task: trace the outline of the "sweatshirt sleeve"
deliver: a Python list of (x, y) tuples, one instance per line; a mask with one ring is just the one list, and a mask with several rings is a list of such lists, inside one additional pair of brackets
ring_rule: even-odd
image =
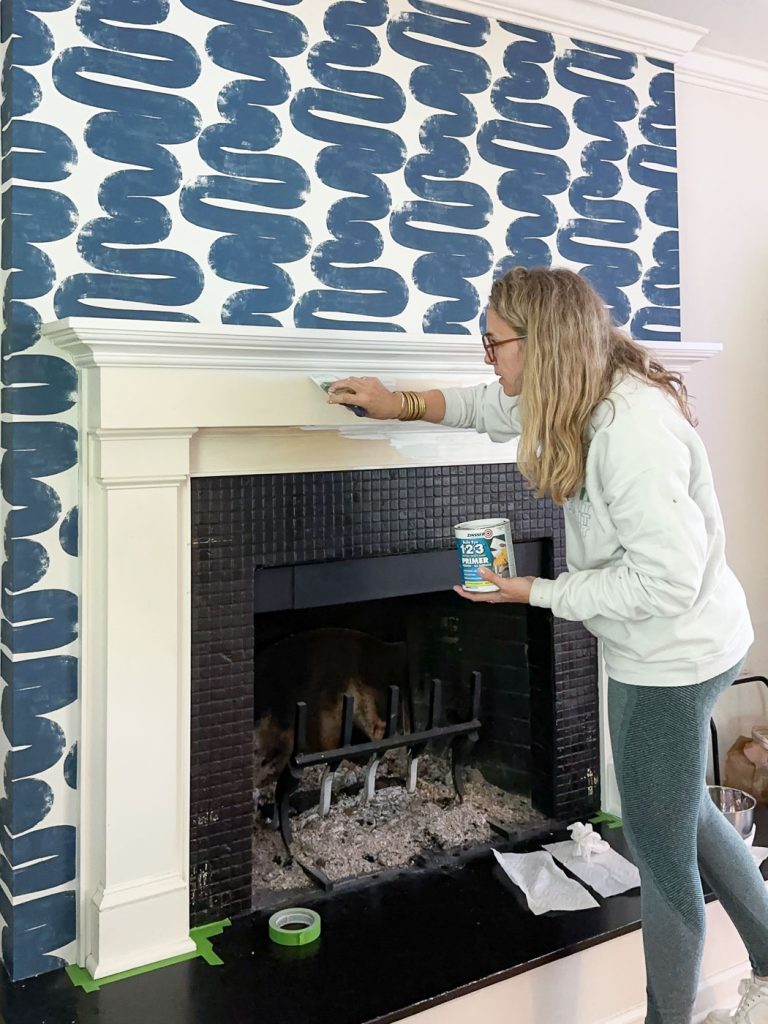
[(519, 413), (519, 396), (507, 397), (498, 382), (466, 388), (455, 388), (443, 389), (446, 411), (442, 424), (449, 427), (473, 428), (480, 433), (486, 433), (493, 441), (502, 442), (520, 435), (522, 429)]
[[(573, 621), (585, 621), (597, 616), (623, 621), (637, 621), (653, 617), (673, 617), (693, 608), (703, 580), (707, 554), (707, 531), (703, 513), (689, 493), (691, 454), (685, 442), (668, 431), (660, 438), (641, 438), (638, 448), (607, 445), (598, 469), (606, 484), (603, 495), (624, 553), (619, 562), (603, 568), (566, 572), (555, 580), (537, 579), (532, 586), (530, 604), (550, 608), (557, 617)], [(647, 460), (649, 440), (653, 444), (652, 465)], [(642, 426), (632, 424), (633, 430), (642, 432)]]

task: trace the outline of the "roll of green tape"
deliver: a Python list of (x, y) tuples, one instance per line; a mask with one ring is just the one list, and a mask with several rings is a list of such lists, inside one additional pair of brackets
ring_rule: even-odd
[(269, 937), (275, 943), (282, 946), (305, 946), (317, 940), (321, 933), (321, 917), (314, 911), (303, 908), (289, 908), (272, 914), (269, 920)]

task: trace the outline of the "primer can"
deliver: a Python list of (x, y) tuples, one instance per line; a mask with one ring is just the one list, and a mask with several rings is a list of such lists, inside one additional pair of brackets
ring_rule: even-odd
[(504, 518), (467, 521), (456, 525), (454, 529), (458, 550), (462, 588), (467, 591), (476, 592), (493, 592), (499, 589), (496, 585), (484, 579), (478, 571), (485, 566), (498, 575), (507, 578), (516, 575), (510, 520)]

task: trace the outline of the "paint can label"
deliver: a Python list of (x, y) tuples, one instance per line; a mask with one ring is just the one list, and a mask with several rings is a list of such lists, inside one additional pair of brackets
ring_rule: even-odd
[(459, 524), (454, 528), (457, 544), (462, 586), (465, 590), (475, 592), (491, 592), (499, 590), (496, 585), (484, 579), (480, 574), (480, 569), (486, 567), (498, 575), (507, 578), (515, 574), (514, 556), (511, 538), (511, 525), (509, 519), (487, 519), (470, 521)]

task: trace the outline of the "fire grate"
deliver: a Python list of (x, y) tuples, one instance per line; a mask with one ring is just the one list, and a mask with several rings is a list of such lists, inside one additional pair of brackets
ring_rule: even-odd
[[(465, 796), (463, 771), (481, 728), (479, 713), (482, 690), (481, 672), (471, 673), (471, 694), (469, 714), (465, 722), (442, 725), (442, 682), (438, 679), (431, 679), (429, 713), (426, 729), (412, 732), (398, 732), (400, 691), (398, 686), (389, 687), (384, 733), (380, 739), (353, 743), (354, 697), (348, 694), (343, 696), (340, 745), (334, 749), (306, 754), (308, 705), (302, 701), (296, 703), (293, 751), (277, 782), (274, 813), (288, 856), (292, 859), (292, 832), (290, 820), (290, 800), (300, 786), (306, 769), (322, 765), (323, 771), (320, 787), (320, 813), (325, 816), (330, 810), (334, 775), (342, 761), (367, 762), (362, 795), (363, 802), (368, 802), (374, 796), (377, 770), (383, 756), (390, 750), (406, 749), (408, 753), (407, 790), (414, 793), (417, 784), (419, 759), (432, 744), (443, 741), (449, 744), (454, 788), (459, 799)], [(328, 879), (313, 867), (299, 862), (311, 879), (328, 888)]]

